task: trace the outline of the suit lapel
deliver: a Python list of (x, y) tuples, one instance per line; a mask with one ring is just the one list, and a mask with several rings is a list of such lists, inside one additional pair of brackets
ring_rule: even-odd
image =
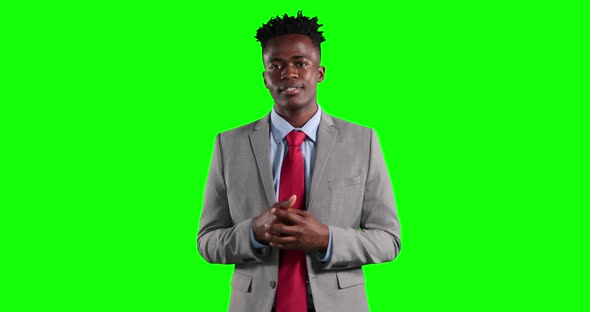
[(269, 115), (259, 121), (256, 125), (253, 132), (249, 136), (251, 147), (254, 155), (264, 191), (268, 202), (268, 207), (271, 207), (275, 203), (275, 198), (271, 168), (269, 142)]
[(309, 191), (310, 195), (308, 198), (306, 207), (311, 207), (315, 198), (317, 195), (318, 187), (325, 170), (327, 163), (332, 151), (338, 132), (334, 125), (332, 118), (328, 115), (322, 112), (322, 118), (318, 130), (316, 149), (316, 156), (313, 173), (312, 172), (311, 186)]

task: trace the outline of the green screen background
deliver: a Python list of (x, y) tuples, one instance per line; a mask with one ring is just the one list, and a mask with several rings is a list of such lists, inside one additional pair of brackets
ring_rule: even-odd
[(588, 311), (588, 169), (588, 117), (584, 109), (588, 104), (588, 11), (574, 2), (399, 2), (274, 1), (230, 2), (29, 2), (0, 9), (2, 43), (0, 113), (2, 168), (1, 214), (2, 252), (0, 308), (4, 311), (225, 311), (228, 307), (232, 266), (207, 264), (198, 254), (195, 244), (204, 187), (216, 133), (259, 119), (270, 111), (273, 102), (263, 84), (260, 45), (253, 39), (256, 29), (274, 15), (302, 10), (305, 15), (319, 16), (327, 40), (321, 48), (327, 78), (318, 88), (319, 103), (327, 113), (377, 130), (392, 180), (402, 226), (402, 252), (394, 262), (364, 267), (370, 311)]

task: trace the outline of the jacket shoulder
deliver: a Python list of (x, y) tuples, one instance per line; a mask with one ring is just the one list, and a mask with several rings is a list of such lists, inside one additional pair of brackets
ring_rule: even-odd
[(364, 126), (348, 121), (329, 115), (328, 115), (331, 119), (333, 121), (334, 127), (340, 131), (347, 132), (363, 134), (367, 134), (372, 132), (373, 130), (374, 129)]
[(263, 118), (244, 125), (219, 133), (219, 136), (225, 139), (240, 138), (250, 135), (254, 131), (259, 128), (263, 128), (265, 123), (268, 123), (268, 117)]

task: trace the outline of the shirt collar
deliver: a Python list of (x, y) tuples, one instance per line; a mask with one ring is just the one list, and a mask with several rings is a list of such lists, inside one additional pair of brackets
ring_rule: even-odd
[(277, 144), (283, 140), (287, 134), (294, 130), (299, 130), (304, 132), (307, 136), (310, 139), (314, 142), (316, 141), (317, 131), (321, 118), (321, 109), (318, 105), (318, 109), (312, 118), (305, 123), (302, 128), (295, 128), (279, 115), (273, 108), (271, 112), (271, 133), (274, 139), (276, 144)]

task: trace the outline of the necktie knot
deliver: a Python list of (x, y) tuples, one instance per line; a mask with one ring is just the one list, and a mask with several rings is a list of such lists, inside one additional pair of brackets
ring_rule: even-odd
[(303, 142), (307, 136), (304, 132), (300, 131), (291, 131), (291, 132), (287, 134), (286, 138), (289, 145), (290, 146), (300, 147)]

